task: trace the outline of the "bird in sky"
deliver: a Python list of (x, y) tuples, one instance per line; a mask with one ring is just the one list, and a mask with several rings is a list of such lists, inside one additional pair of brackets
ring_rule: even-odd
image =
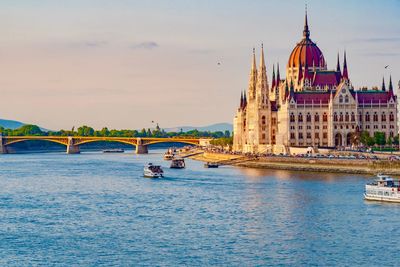
[(390, 66), (388, 65), (386, 65), (385, 68), (386, 69)]

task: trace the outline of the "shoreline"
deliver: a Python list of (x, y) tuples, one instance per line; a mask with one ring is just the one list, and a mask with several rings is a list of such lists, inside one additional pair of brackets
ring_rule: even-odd
[(400, 176), (400, 162), (392, 162), (385, 160), (356, 160), (311, 158), (275, 157), (254, 158), (241, 155), (234, 155), (219, 153), (212, 153), (202, 151), (204, 152), (188, 157), (194, 160), (219, 163), (222, 165), (228, 165), (248, 168), (269, 169), (296, 171), (319, 172), (341, 173), (350, 174), (360, 174), (375, 175), (378, 173), (384, 173), (390, 175)]

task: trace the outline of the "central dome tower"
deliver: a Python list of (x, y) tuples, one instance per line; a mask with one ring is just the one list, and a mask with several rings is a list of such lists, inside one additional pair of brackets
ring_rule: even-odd
[(295, 46), (290, 55), (287, 66), (287, 79), (297, 82), (299, 78), (299, 71), (301, 68), (302, 72), (304, 68), (310, 69), (321, 70), (326, 70), (326, 63), (322, 52), (314, 42), (310, 38), (310, 33), (308, 23), (307, 12), (306, 10), (305, 17), (305, 21), (302, 40)]

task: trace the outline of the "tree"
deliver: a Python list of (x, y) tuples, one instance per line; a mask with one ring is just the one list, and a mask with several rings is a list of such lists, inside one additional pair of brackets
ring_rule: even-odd
[(109, 136), (110, 132), (107, 127), (103, 127), (101, 131), (100, 132), (100, 136), (106, 137)]
[(95, 132), (93, 128), (92, 127), (84, 126), (86, 125), (79, 127), (78, 130), (78, 135), (81, 136), (94, 136), (94, 132)]
[(230, 135), (230, 131), (229, 130), (225, 130), (224, 135), (224, 137), (228, 138), (232, 135)]
[(385, 133), (381, 132), (375, 132), (374, 135), (374, 139), (376, 140), (374, 140), (376, 144), (382, 146), (386, 144), (386, 140)]
[(36, 125), (25, 125), (13, 131), (13, 135), (20, 135), (24, 136), (33, 135), (44, 135), (44, 132)]

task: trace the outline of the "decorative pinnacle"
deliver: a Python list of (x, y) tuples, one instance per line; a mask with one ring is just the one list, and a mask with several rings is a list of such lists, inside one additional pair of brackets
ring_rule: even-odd
[(306, 3), (305, 10), (305, 21), (303, 33), (303, 37), (306, 39), (309, 39), (310, 33), (308, 25), (307, 10), (307, 5)]

